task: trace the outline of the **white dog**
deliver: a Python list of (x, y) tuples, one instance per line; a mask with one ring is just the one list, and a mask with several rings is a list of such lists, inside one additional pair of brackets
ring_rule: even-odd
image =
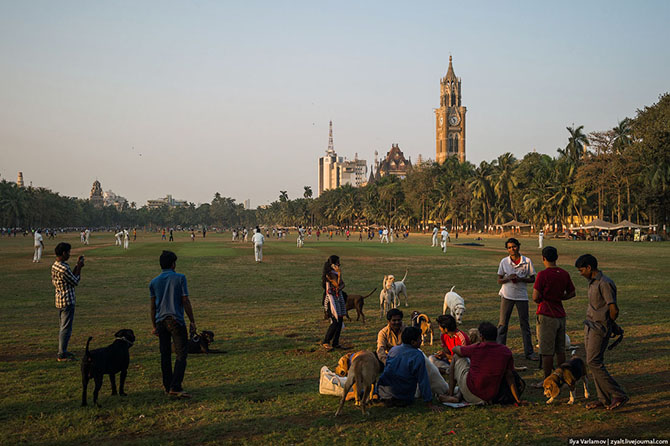
[(393, 275), (385, 275), (383, 281), (382, 289), (380, 293), (380, 318), (384, 316), (386, 312), (392, 308), (398, 308), (400, 305), (400, 294), (403, 294), (405, 298), (405, 305), (408, 306), (408, 299), (406, 287), (404, 281), (407, 276), (408, 272), (407, 269), (405, 275), (401, 281), (396, 282)]
[(464, 299), (459, 295), (453, 291), (455, 287), (454, 285), (449, 292), (447, 292), (444, 298), (443, 314), (447, 314), (447, 310), (449, 310), (451, 315), (455, 318), (458, 324), (462, 323), (462, 316), (464, 313), (466, 308), (465, 307)]

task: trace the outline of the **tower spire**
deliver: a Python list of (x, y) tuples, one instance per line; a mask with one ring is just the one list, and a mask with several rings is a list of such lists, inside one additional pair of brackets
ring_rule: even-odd
[(329, 137), (327, 153), (330, 154), (334, 153), (333, 131), (332, 126), (332, 119), (329, 124)]

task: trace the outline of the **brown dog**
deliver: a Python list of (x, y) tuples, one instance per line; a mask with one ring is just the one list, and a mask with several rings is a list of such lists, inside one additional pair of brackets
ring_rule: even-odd
[(363, 415), (367, 415), (366, 407), (369, 400), (373, 386), (381, 369), (379, 361), (373, 353), (368, 351), (359, 351), (352, 356), (351, 362), (344, 387), (344, 393), (342, 397), (338, 408), (335, 414), (337, 417), (341, 412), (347, 395), (355, 384), (355, 392), (356, 404), (361, 406)]
[(554, 372), (543, 381), (544, 395), (549, 398), (546, 403), (550, 405), (559, 394), (561, 386), (565, 384), (569, 387), (570, 393), (570, 399), (567, 404), (573, 404), (575, 400), (575, 391), (576, 383), (581, 379), (583, 380), (584, 390), (584, 396), (587, 400), (589, 396), (587, 387), (588, 381), (585, 363), (581, 358), (573, 357), (570, 361), (561, 365), (553, 371)]
[(430, 333), (430, 345), (433, 345), (433, 334), (431, 322), (429, 317), (425, 314), (414, 311), (411, 316), (412, 324), (415, 327), (420, 329), (421, 333), (422, 345), (424, 344), (425, 338)]
[(365, 316), (363, 312), (364, 299), (368, 297), (378, 289), (376, 288), (365, 296), (351, 294), (347, 296), (346, 303), (346, 309), (347, 313), (346, 316), (350, 321), (351, 319), (348, 314), (348, 310), (355, 309), (357, 313), (357, 322), (362, 315), (363, 321), (365, 324)]

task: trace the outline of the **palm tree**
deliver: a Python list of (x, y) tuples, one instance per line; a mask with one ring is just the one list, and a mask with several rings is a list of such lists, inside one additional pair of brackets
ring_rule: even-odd
[(306, 199), (310, 198), (314, 195), (313, 194), (311, 186), (304, 186), (304, 192), (303, 197)]
[(584, 154), (586, 146), (589, 144), (588, 137), (583, 132), (584, 126), (582, 125), (576, 128), (572, 127), (566, 127), (566, 128), (570, 135), (568, 139), (568, 143), (564, 150), (558, 150), (564, 157), (568, 158), (573, 165), (579, 165), (580, 161)]
[(482, 205), (482, 215), (484, 219), (485, 228), (491, 224), (491, 203), (494, 197), (493, 190), (491, 183), (491, 179), (493, 171), (491, 164), (487, 163), (486, 161), (482, 161), (479, 166), (474, 171), (474, 176), (468, 181), (468, 185), (472, 191), (473, 197), (480, 201)]
[(504, 203), (509, 204), (509, 208), (513, 217), (517, 219), (518, 216), (511, 195), (512, 190), (517, 187), (518, 181), (514, 173), (517, 162), (515, 157), (511, 153), (507, 152), (497, 158), (494, 162), (494, 166), (493, 187), (498, 203)]

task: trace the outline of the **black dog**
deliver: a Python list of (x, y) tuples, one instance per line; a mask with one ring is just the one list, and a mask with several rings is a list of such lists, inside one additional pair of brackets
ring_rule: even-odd
[(85, 354), (82, 360), (81, 368), (83, 388), (82, 397), (82, 406), (87, 406), (87, 387), (89, 379), (93, 378), (95, 385), (93, 396), (93, 403), (99, 407), (101, 406), (97, 402), (99, 391), (102, 385), (103, 375), (109, 374), (113, 396), (117, 394), (115, 378), (115, 374), (120, 372), (119, 395), (125, 396), (124, 385), (129, 364), (129, 349), (135, 341), (135, 336), (132, 330), (128, 329), (121, 329), (115, 335), (116, 339), (112, 344), (107, 347), (89, 351), (89, 345), (92, 337), (88, 338)]
[(188, 342), (188, 353), (193, 354), (203, 353), (207, 354), (212, 353), (225, 353), (225, 351), (214, 350), (209, 347), (214, 341), (214, 334), (212, 331), (204, 330), (200, 334), (192, 333)]

